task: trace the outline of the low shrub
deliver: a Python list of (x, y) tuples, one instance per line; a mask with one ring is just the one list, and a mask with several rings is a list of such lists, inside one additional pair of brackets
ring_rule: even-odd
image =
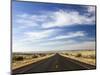
[(66, 53), (64, 54), (68, 55), (70, 54)]
[(32, 58), (39, 58), (37, 57), (39, 56), (36, 55), (32, 56)]
[(83, 54), (80, 53), (76, 54), (75, 58), (76, 57), (82, 57), (82, 55)]
[(95, 55), (91, 55), (89, 56), (91, 59), (95, 59), (97, 57)]
[(12, 58), (14, 59), (12, 60), (18, 61), (22, 61), (24, 58), (21, 56), (16, 56)]

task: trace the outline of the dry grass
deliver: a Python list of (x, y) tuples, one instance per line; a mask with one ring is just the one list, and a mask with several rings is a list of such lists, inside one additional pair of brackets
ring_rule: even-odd
[(12, 63), (12, 68), (13, 70), (27, 65), (33, 63), (34, 63), (41, 60), (48, 58), (54, 55), (55, 54), (20, 54), (16, 53), (18, 54), (13, 54), (13, 56), (12, 60), (13, 58)]
[(95, 60), (96, 57), (95, 50), (82, 50), (78, 51), (69, 51), (61, 53), (62, 56), (68, 57), (79, 61), (93, 65), (95, 65), (96, 61), (95, 63), (96, 59)]

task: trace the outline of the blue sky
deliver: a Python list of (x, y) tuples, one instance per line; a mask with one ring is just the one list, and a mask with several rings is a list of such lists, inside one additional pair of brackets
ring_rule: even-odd
[(57, 4), (45, 3), (27, 2), (19, 2), (13, 1), (12, 10), (12, 15), (13, 33), (13, 51), (16, 52), (21, 52), (38, 51), (45, 51), (62, 50), (68, 50), (87, 49), (95, 49), (95, 36), (96, 32), (95, 27), (96, 29), (95, 20), (95, 6), (74, 5), (68, 4)]

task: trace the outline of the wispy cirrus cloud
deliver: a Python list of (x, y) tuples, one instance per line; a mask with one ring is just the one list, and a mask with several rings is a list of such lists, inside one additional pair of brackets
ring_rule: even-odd
[[(46, 42), (51, 42), (53, 39), (53, 41), (57, 41), (58, 40), (59, 42), (60, 39), (64, 39), (68, 40), (74, 38), (78, 37), (76, 38), (78, 38), (87, 36), (85, 35), (87, 34), (83, 31), (69, 32), (62, 34), (64, 35), (60, 34), (56, 34), (59, 33), (59, 31), (62, 32), (60, 30), (58, 31), (58, 29), (50, 29), (52, 30), (47, 30), (35, 32), (25, 32), (24, 35), (25, 37), (22, 39), (20, 40), (25, 42), (26, 41), (36, 42), (35, 43), (40, 41), (41, 43), (41, 41)], [(53, 36), (55, 33), (56, 35), (57, 36)], [(50, 38), (49, 39), (49, 37), (50, 37)], [(66, 42), (66, 41), (65, 40), (65, 42)]]
[(52, 30), (54, 29), (50, 30), (47, 30), (35, 32), (25, 32), (24, 35), (31, 40), (31, 39), (38, 40), (46, 38), (48, 38), (48, 37), (53, 35), (53, 33), (57, 30)]
[(67, 33), (64, 35), (57, 36), (54, 38), (52, 39), (69, 39), (77, 37), (83, 37), (87, 35), (82, 31), (78, 31), (76, 32), (71, 32)]
[(16, 19), (15, 23), (19, 24), (19, 28), (25, 28), (32, 27), (36, 27), (40, 26), (39, 22), (44, 22), (46, 18), (46, 16), (44, 15), (32, 15), (24, 13), (22, 14), (20, 14), (16, 15), (17, 19)]
[(87, 9), (86, 11), (88, 12), (84, 14), (80, 14), (80, 12), (76, 11), (70, 11), (59, 9), (58, 11), (54, 11), (44, 12), (46, 11), (42, 12), (44, 11), (40, 12), (43, 13), (38, 15), (39, 14), (30, 14), (26, 13), (18, 15), (16, 16), (18, 17), (16, 21), (16, 23), (21, 24), (21, 26), (19, 27), (24, 28), (31, 27), (35, 27), (39, 26), (45, 28), (60, 27), (68, 26), (79, 25), (90, 25), (95, 23), (95, 17), (94, 17), (95, 15), (90, 16), (92, 12), (93, 14), (95, 11), (95, 7), (86, 7)]
[[(44, 23), (45, 24), (42, 24), (44, 28), (57, 27), (69, 26), (76, 25), (83, 25), (87, 24), (90, 25), (94, 23), (95, 21), (95, 20), (94, 16), (90, 17), (87, 17), (89, 16), (78, 14), (80, 13), (76, 11), (72, 11), (68, 12), (63, 10), (60, 10), (51, 14), (53, 15), (52, 21)], [(88, 14), (89, 14), (89, 13), (88, 12)]]

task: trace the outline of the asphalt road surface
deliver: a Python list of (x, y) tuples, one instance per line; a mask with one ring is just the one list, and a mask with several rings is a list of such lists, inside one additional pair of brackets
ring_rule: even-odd
[(76, 70), (74, 71), (79, 70), (89, 70), (97, 68), (95, 66), (80, 62), (66, 57), (64, 57), (59, 54), (55, 54), (55, 55), (51, 57), (44, 60), (39, 61), (35, 63), (22, 67), (12, 71), (12, 75), (21, 74), (37, 73), (46, 72), (52, 72), (67, 71), (72, 71)]

